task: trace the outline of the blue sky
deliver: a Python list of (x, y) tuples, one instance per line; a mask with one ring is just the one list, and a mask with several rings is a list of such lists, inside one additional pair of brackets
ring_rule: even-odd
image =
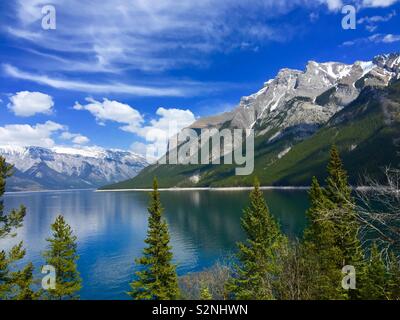
[[(128, 149), (144, 154), (146, 147), (159, 143), (157, 137), (165, 131), (171, 121), (177, 122), (179, 128), (189, 125), (196, 118), (228, 111), (237, 105), (241, 97), (258, 91), (266, 80), (274, 77), (280, 68), (304, 69), (309, 60), (352, 62), (359, 60), (370, 60), (377, 54), (400, 51), (400, 1), (394, 0), (263, 0), (240, 1), (139, 0), (88, 1), (62, 0), (51, 2), (56, 10), (56, 30), (42, 29), (42, 8), (50, 2), (37, 0), (2, 1), (0, 5), (1, 26), (0, 33), (0, 144), (52, 146), (97, 147)], [(355, 30), (344, 30), (341, 23), (343, 16), (342, 9), (347, 3), (357, 7), (357, 26)]]

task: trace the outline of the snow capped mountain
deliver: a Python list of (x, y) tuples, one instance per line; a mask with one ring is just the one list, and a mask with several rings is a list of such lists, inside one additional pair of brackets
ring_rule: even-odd
[[(341, 151), (349, 169), (349, 173), (353, 184), (366, 173), (379, 178), (381, 167), (399, 167), (400, 127), (400, 53), (375, 56), (371, 61), (360, 61), (350, 64), (335, 62), (320, 63), (313, 61), (309, 61), (304, 71), (289, 69), (281, 69), (275, 78), (267, 81), (259, 91), (242, 99), (237, 107), (229, 112), (197, 120), (190, 127), (194, 129), (212, 128), (221, 129), (254, 129), (256, 137), (255, 142), (255, 174), (264, 185), (308, 185), (311, 176), (317, 175), (322, 180), (329, 149), (334, 142)], [(189, 170), (183, 166), (175, 166), (167, 164), (155, 164), (145, 169), (135, 178), (107, 187), (111, 189), (130, 188), (150, 188), (154, 176), (158, 176), (160, 185), (166, 187), (250, 186), (254, 177), (236, 176), (232, 166), (193, 165)], [(221, 148), (220, 153), (212, 156), (222, 156), (225, 148)]]
[(51, 149), (36, 147), (0, 146), (0, 155), (4, 156), (7, 162), (14, 165), (16, 173), (8, 182), (8, 190), (57, 189), (86, 188), (95, 188), (105, 184), (112, 183), (136, 176), (140, 170), (149, 165), (144, 158), (138, 155), (128, 151), (116, 150), (107, 150), (99, 148), (87, 148), (81, 149), (62, 147), (55, 147)]
[(393, 81), (400, 78), (400, 54), (377, 55), (372, 61), (358, 61), (353, 64), (347, 64), (336, 62), (319, 63), (314, 61), (309, 61), (304, 71), (289, 69), (281, 69), (275, 78), (266, 82), (263, 88), (256, 93), (241, 99), (239, 106), (231, 112), (212, 117), (200, 119), (190, 127), (194, 128), (217, 127), (231, 128), (256, 129), (256, 135), (274, 134), (278, 131), (283, 133), (288, 131), (296, 133), (302, 138), (315, 132), (320, 126), (324, 124), (335, 114), (357, 98), (362, 90), (368, 86), (386, 86)]

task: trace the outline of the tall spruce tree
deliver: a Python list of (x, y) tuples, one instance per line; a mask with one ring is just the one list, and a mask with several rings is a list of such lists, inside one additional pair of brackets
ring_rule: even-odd
[(327, 167), (328, 175), (326, 182), (325, 194), (329, 202), (328, 208), (332, 213), (332, 219), (335, 225), (336, 243), (338, 247), (342, 250), (343, 258), (342, 265), (354, 265), (355, 267), (362, 268), (363, 252), (359, 238), (359, 223), (356, 215), (354, 201), (351, 195), (351, 188), (348, 182), (347, 174), (343, 167), (343, 165), (337, 148), (334, 144), (331, 149), (329, 162)]
[(145, 240), (147, 246), (143, 251), (143, 256), (135, 261), (141, 267), (140, 271), (136, 272), (136, 278), (131, 284), (131, 291), (127, 293), (134, 299), (141, 300), (171, 300), (179, 298), (179, 292), (176, 269), (172, 262), (173, 255), (171, 251), (170, 242), (170, 238), (167, 224), (165, 220), (162, 216), (163, 209), (161, 204), (157, 181), (158, 180), (154, 179), (150, 202), (148, 209), (149, 214), (147, 238)]
[(202, 284), (200, 287), (200, 300), (213, 300), (212, 294), (211, 294), (207, 285), (206, 284)]
[(53, 233), (51, 238), (46, 239), (49, 244), (48, 246), (48, 250), (43, 253), (47, 265), (50, 265), (54, 267), (56, 272), (56, 278), (55, 289), (48, 289), (44, 296), (51, 300), (74, 300), (79, 299), (78, 293), (82, 286), (82, 282), (77, 267), (77, 261), (79, 257), (77, 254), (77, 238), (73, 233), (72, 229), (66, 222), (63, 216), (59, 215), (51, 226), (51, 229)]
[(328, 206), (329, 208), (328, 200), (318, 182), (317, 178), (313, 177), (310, 192), (309, 190), (310, 207), (307, 211), (308, 225), (304, 232), (303, 244), (301, 249), (303, 260), (303, 266), (306, 276), (306, 280), (304, 284), (307, 288), (308, 298), (315, 299), (339, 299), (344, 298), (341, 286), (341, 267), (342, 257), (340, 248), (336, 245), (336, 240), (334, 224), (329, 217)]
[(331, 220), (333, 221), (335, 230), (335, 241), (336, 245), (341, 251), (342, 259), (341, 264), (337, 267), (341, 268), (347, 265), (353, 266), (356, 271), (356, 276), (357, 290), (347, 290), (347, 298), (352, 299), (356, 299), (360, 298), (360, 294), (365, 278), (365, 269), (364, 252), (359, 237), (359, 231), (360, 227), (355, 208), (355, 203), (351, 193), (351, 187), (348, 182), (348, 178), (347, 173), (344, 168), (337, 148), (334, 144), (331, 149), (329, 162), (327, 167), (328, 175), (324, 192), (328, 202), (327, 208), (331, 213)]
[(250, 203), (249, 207), (245, 209), (241, 224), (247, 236), (247, 241), (238, 244), (238, 262), (235, 267), (236, 276), (228, 283), (228, 289), (233, 295), (235, 299), (244, 300), (270, 300), (275, 298), (275, 289), (278, 284), (278, 280), (282, 270), (282, 255), (286, 248), (287, 244), (287, 239), (281, 232), (277, 223), (270, 213), (261, 190), (258, 180), (255, 180), (254, 189), (250, 194)]
[(366, 267), (364, 283), (360, 291), (360, 295), (361, 299), (366, 300), (384, 300), (389, 299), (388, 287), (389, 283), (389, 274), (386, 267), (378, 248), (375, 242), (371, 247), (369, 260)]
[(398, 258), (394, 252), (391, 252), (389, 260), (389, 279), (387, 287), (388, 294), (388, 298), (392, 300), (400, 300), (400, 263)]
[[(26, 300), (35, 299), (39, 296), (34, 293), (31, 287), (33, 280), (33, 268), (32, 264), (29, 264), (21, 270), (15, 270), (14, 264), (23, 258), (24, 258), (26, 252), (21, 241), (20, 243), (14, 246), (7, 253), (4, 249), (0, 251), (0, 299), (7, 299)], [(18, 209), (11, 210), (9, 214), (4, 214), (4, 203), (3, 196), (5, 192), (6, 183), (6, 179), (12, 176), (13, 166), (7, 164), (4, 157), (0, 157), (0, 239), (11, 238), (16, 236), (16, 230), (22, 226), (24, 218), (26, 214), (26, 209), (23, 205)]]

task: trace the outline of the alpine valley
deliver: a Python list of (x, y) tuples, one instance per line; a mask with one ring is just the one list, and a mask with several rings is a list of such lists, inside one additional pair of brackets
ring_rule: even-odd
[(7, 162), (14, 165), (14, 175), (7, 180), (7, 191), (57, 190), (66, 189), (83, 189), (96, 188), (103, 185), (119, 181), (133, 177), (143, 168), (148, 165), (144, 158), (131, 152), (118, 150), (106, 150), (98, 148), (90, 148), (82, 149), (57, 147), (49, 149), (40, 147), (32, 147), (0, 146), (0, 155), (4, 156)]
[(196, 129), (208, 128), (225, 129), (255, 129), (255, 170), (251, 176), (235, 176), (235, 168), (231, 165), (170, 165), (155, 164), (147, 167), (132, 179), (104, 187), (106, 189), (127, 189), (151, 187), (153, 177), (157, 176), (160, 187), (198, 187), (251, 186), (256, 175), (264, 186), (309, 186), (312, 175), (323, 179), (330, 147), (335, 143), (339, 149), (352, 184), (358, 183), (365, 175), (378, 177), (386, 166), (399, 167), (400, 134), (400, 54), (394, 53), (378, 56), (367, 62), (358, 61), (351, 65), (336, 62), (320, 63), (310, 61), (307, 65), (305, 71), (282, 69), (275, 78), (266, 82), (261, 90), (247, 97), (242, 98), (238, 106), (230, 112), (198, 120), (190, 127)]

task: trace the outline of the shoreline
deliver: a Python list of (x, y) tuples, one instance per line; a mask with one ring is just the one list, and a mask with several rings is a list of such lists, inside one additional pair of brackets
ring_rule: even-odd
[[(151, 188), (144, 188), (122, 189), (113, 189), (101, 190), (93, 188), (88, 189), (70, 189), (48, 190), (17, 191), (13, 191), (5, 192), (4, 196), (5, 195), (21, 194), (34, 193), (58, 193), (67, 192), (86, 191), (90, 191), (102, 193), (107, 192), (150, 192), (154, 190)], [(192, 187), (184, 188), (180, 187), (166, 188), (159, 188), (158, 191), (163, 192), (174, 192), (197, 191), (250, 191), (254, 189), (252, 185), (251, 187)], [(260, 186), (260, 190), (273, 190), (294, 191), (299, 190), (306, 191), (311, 188), (308, 186)], [(353, 190), (368, 190), (372, 188), (366, 186), (358, 186), (356, 187), (352, 187)]]
[[(189, 191), (250, 191), (254, 189), (254, 187), (191, 187), (187, 188), (159, 188), (158, 191), (163, 192)], [(294, 186), (260, 186), (260, 190), (308, 190), (310, 187), (300, 186), (301, 187)], [(132, 189), (117, 189), (99, 190), (95, 190), (95, 192), (150, 192), (154, 189), (150, 188), (136, 188)]]
[(49, 189), (43, 190), (34, 190), (28, 191), (30, 190), (20, 191), (7, 191), (3, 194), (6, 195), (11, 194), (9, 195), (15, 194), (34, 193), (43, 193), (54, 192), (52, 193), (61, 192), (65, 192), (84, 191), (95, 191), (98, 189), (93, 188), (90, 188), (86, 189), (61, 189), (53, 190)]

